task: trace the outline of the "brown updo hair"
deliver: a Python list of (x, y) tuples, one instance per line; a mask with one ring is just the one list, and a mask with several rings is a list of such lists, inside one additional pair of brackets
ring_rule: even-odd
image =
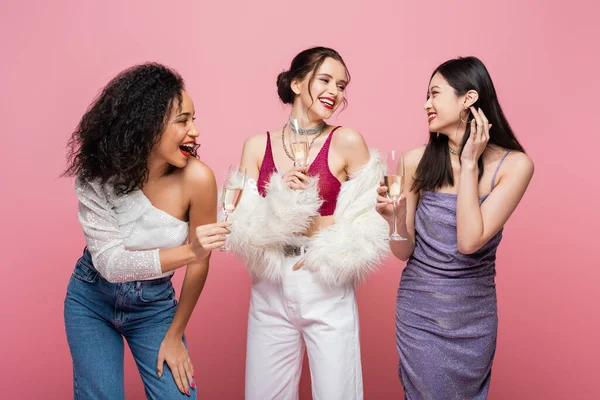
[(277, 90), (279, 97), (284, 104), (293, 104), (295, 94), (291, 88), (291, 82), (295, 80), (303, 80), (310, 72), (314, 73), (309, 82), (309, 93), (312, 99), (312, 94), (310, 91), (310, 87), (314, 79), (314, 74), (327, 58), (331, 58), (340, 62), (345, 67), (347, 78), (347, 83), (350, 83), (350, 75), (347, 67), (343, 59), (339, 53), (331, 48), (321, 47), (314, 47), (305, 50), (296, 55), (292, 61), (289, 70), (281, 72), (277, 78)]

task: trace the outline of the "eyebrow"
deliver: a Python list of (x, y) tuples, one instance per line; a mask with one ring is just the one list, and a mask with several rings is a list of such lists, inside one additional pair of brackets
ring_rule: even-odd
[[(175, 118), (178, 118), (184, 116), (188, 117), (193, 115), (191, 114), (193, 113), (188, 112), (184, 112), (186, 113), (181, 113), (176, 116)], [(194, 114), (195, 116), (195, 113)]]
[(434, 86), (429, 89), (431, 90), (435, 89), (433, 88), (441, 89), (439, 86)]
[[(329, 79), (333, 79), (333, 76), (329, 75), (331, 74), (323, 73), (319, 73), (318, 76), (325, 76), (331, 78)], [(341, 80), (338, 82), (342, 83), (347, 84), (346, 80)]]

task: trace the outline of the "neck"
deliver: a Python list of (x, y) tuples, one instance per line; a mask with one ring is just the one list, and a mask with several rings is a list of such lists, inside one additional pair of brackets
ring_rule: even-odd
[(147, 181), (154, 181), (168, 174), (170, 168), (170, 164), (163, 160), (154, 157), (150, 157), (147, 162), (148, 170), (148, 176)]
[(291, 116), (293, 119), (297, 119), (301, 127), (305, 129), (313, 128), (317, 126), (323, 122), (323, 119), (317, 118), (309, 112), (303, 110), (303, 107), (294, 105), (292, 109)]
[(462, 122), (454, 129), (454, 133), (445, 135), (448, 137), (448, 145), (453, 149), (457, 151), (460, 151), (460, 147), (462, 143), (466, 129), (466, 125)]

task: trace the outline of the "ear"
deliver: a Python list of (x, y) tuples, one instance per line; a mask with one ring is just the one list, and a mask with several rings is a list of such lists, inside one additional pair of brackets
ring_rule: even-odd
[(295, 94), (295, 95), (299, 95), (301, 93), (300, 86), (300, 81), (298, 80), (293, 80), (290, 85), (291, 89)]
[(467, 109), (477, 102), (479, 96), (477, 91), (473, 90), (469, 90), (467, 93), (462, 96), (463, 108)]

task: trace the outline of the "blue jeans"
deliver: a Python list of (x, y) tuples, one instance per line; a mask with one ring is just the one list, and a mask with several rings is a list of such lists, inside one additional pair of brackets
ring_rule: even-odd
[(86, 249), (77, 263), (68, 286), (64, 310), (66, 332), (73, 363), (74, 385), (74, 399), (100, 399), (115, 400), (124, 399), (124, 347), (123, 338), (125, 338), (132, 352), (143, 382), (147, 398), (164, 400), (177, 399), (197, 399), (195, 390), (190, 390), (190, 397), (180, 392), (166, 363), (161, 378), (157, 376), (156, 367), (159, 347), (171, 323), (177, 307), (174, 290), (170, 277), (153, 280), (121, 283), (110, 283), (101, 277), (92, 264), (91, 256)]

